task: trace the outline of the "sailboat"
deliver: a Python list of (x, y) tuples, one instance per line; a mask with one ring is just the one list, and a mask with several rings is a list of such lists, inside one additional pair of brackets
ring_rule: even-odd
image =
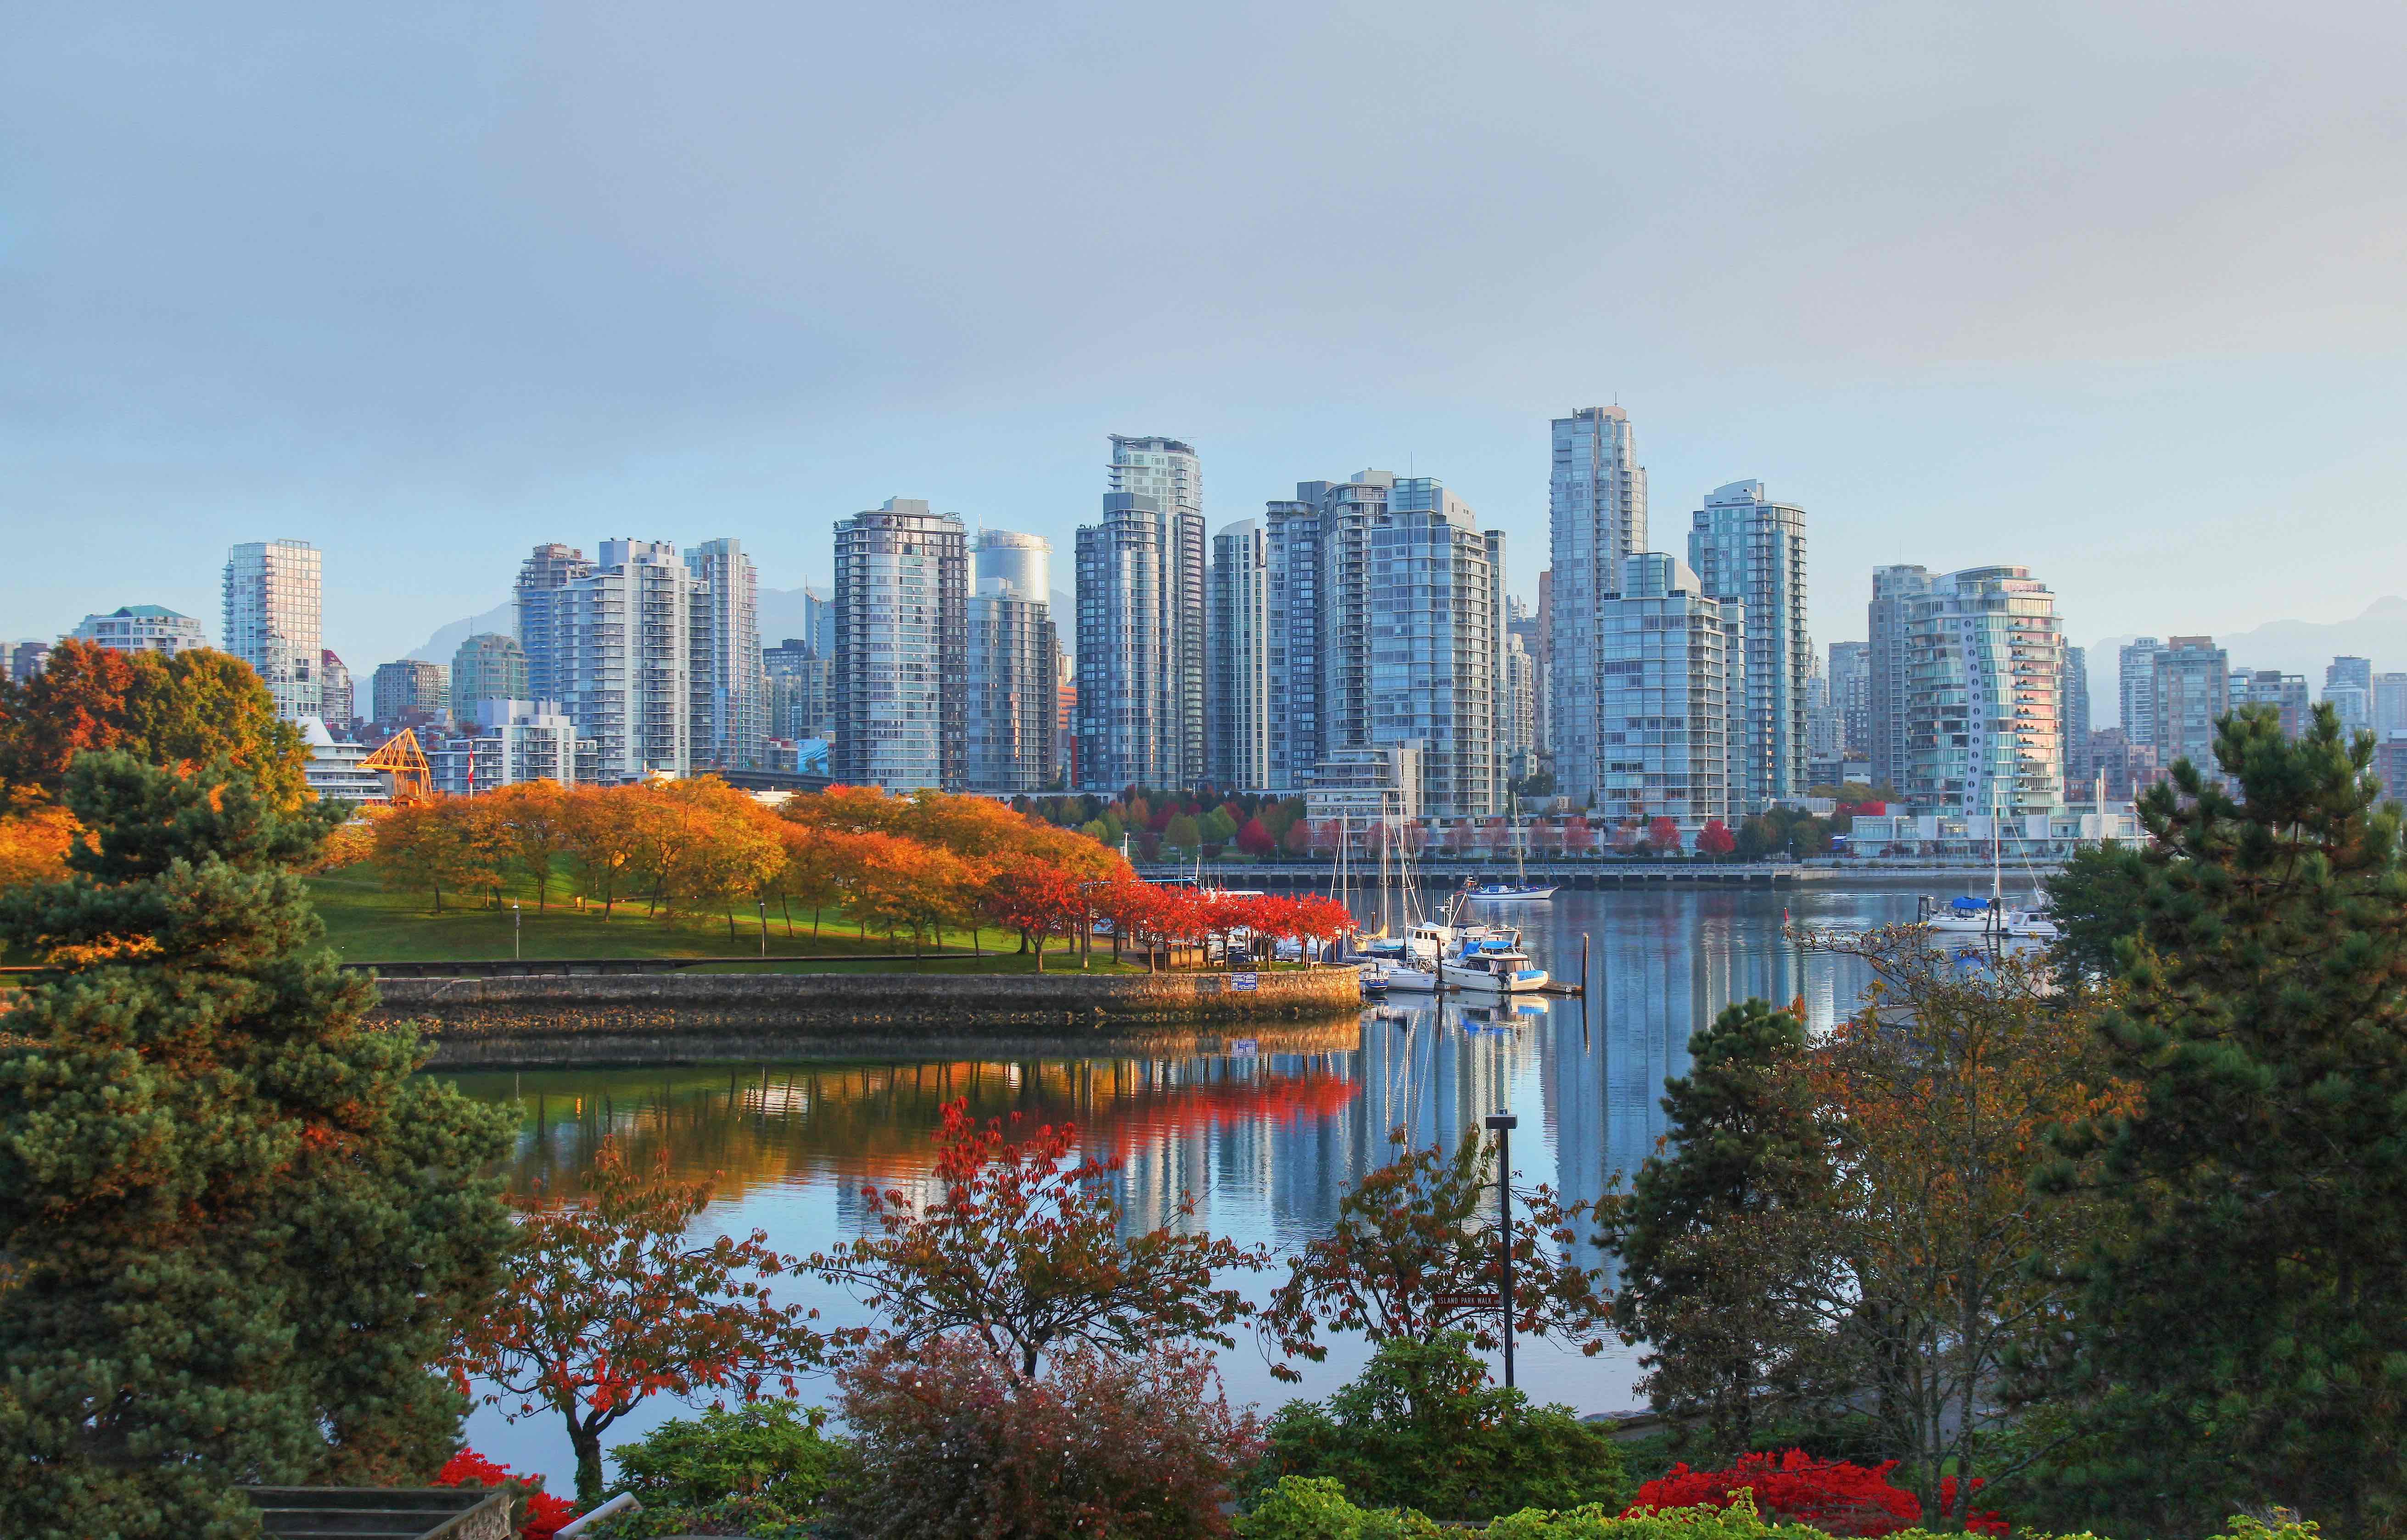
[(1550, 901), (1557, 890), (1555, 884), (1533, 884), (1528, 879), (1526, 869), (1526, 827), (1516, 820), (1514, 827), (1517, 880), (1514, 883), (1495, 883), (1481, 884), (1470, 891), (1470, 897), (1484, 901)]
[(1970, 934), (1995, 938), (2054, 940), (2060, 935), (2058, 925), (2039, 908), (2009, 908), (2003, 900), (2001, 875), (2001, 817), (1999, 790), (1992, 783), (1992, 893), (1987, 903), (1969, 896), (1959, 897), (1943, 910), (1926, 899), (1926, 911), (1916, 922), (1933, 934), (1961, 935)]

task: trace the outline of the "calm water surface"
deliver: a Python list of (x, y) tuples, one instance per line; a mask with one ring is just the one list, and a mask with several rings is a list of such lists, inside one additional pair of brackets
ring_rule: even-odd
[[(1090, 1150), (1120, 1158), (1120, 1196), (1132, 1225), (1161, 1223), (1184, 1192), (1196, 1199), (1195, 1225), (1285, 1252), (1330, 1226), (1345, 1188), (1390, 1156), (1389, 1130), (1403, 1126), (1415, 1143), (1451, 1142), (1500, 1107), (1520, 1116), (1512, 1155), (1520, 1180), (1591, 1199), (1649, 1154), (1662, 1131), (1661, 1081), (1685, 1070), (1689, 1032), (1734, 999), (1802, 1000), (1816, 1029), (1850, 1011), (1865, 982), (1859, 963), (1800, 950), (1783, 936), (1784, 917), (1811, 925), (1878, 925), (1913, 918), (1915, 888), (1832, 884), (1829, 889), (1568, 892), (1547, 905), (1480, 905), (1480, 915), (1520, 924), (1534, 959), (1560, 978), (1578, 978), (1584, 936), (1591, 938), (1588, 996), (1523, 998), (1505, 1010), (1399, 995), (1355, 1024), (1264, 1033), (1220, 1054), (1186, 1058), (1075, 1057), (804, 1060), (712, 1067), (463, 1074), (455, 1081), (474, 1098), (515, 1102), (522, 1122), (508, 1172), (513, 1187), (576, 1188), (598, 1140), (614, 1134), (640, 1160), (664, 1149), (680, 1173), (719, 1176), (717, 1195), (697, 1224), (705, 1233), (763, 1231), (786, 1252), (826, 1248), (864, 1229), (861, 1187), (926, 1183), (931, 1132), (945, 1101), (965, 1096), (974, 1113), (1075, 1121)], [(1596, 1359), (1525, 1343), (1517, 1379), (1533, 1396), (1591, 1413), (1634, 1406), (1635, 1351), (1616, 1344)], [(487, 1454), (573, 1491), (573, 1464), (556, 1416), (508, 1423), (484, 1409), (470, 1423), (470, 1441)], [(1232, 1400), (1270, 1409), (1292, 1394), (1326, 1395), (1361, 1363), (1360, 1343), (1341, 1337), (1298, 1390), (1276, 1383), (1251, 1339), (1219, 1357)], [(790, 1281), (836, 1323), (862, 1319), (848, 1298)], [(629, 1438), (680, 1408), (659, 1397), (612, 1432)], [(1259, 1300), (1276, 1281), (1268, 1272), (1245, 1284)], [(815, 1379), (805, 1394), (825, 1400), (831, 1387)]]

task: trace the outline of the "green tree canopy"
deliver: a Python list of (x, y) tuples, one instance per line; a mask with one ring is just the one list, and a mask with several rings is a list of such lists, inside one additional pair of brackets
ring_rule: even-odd
[(466, 1401), (443, 1375), (456, 1317), (485, 1294), (510, 1231), (493, 1186), (477, 1174), (504, 1149), (504, 1118), (413, 1072), (424, 1060), (412, 1033), (367, 1028), (373, 985), (339, 973), (292, 868), (315, 853), (336, 812), (284, 812), (221, 757), (186, 775), (116, 753), (81, 756), (64, 776), (60, 795), (97, 844), (73, 853), (68, 881), (18, 886), (0, 898), (0, 937), (61, 968), (6, 1017), (12, 1041), (0, 1054), (0, 1532), (15, 1535), (219, 1536), (253, 1533), (236, 1482), (424, 1482), (450, 1454)]
[(2347, 737), (2328, 704), (2298, 742), (2286, 741), (2272, 709), (2243, 710), (2218, 724), (2219, 780), (2184, 760), (2139, 805), (2155, 845), (2140, 857), (2139, 926), (2115, 952), (2121, 990), (2102, 1017), (2112, 1060), (2144, 1093), (2131, 1114), (2073, 1124), (2058, 1139), (2067, 1160), (2041, 1173), (2046, 1189), (2093, 1182), (2119, 1210), (2083, 1264), (2077, 1343), (2065, 1372), (2086, 1439), (2063, 1483), (2128, 1533), (2201, 1533), (2243, 1503), (2283, 1503), (2349, 1535), (2392, 1535), (2407, 1526), (2407, 873), (2400, 870), (2399, 810), (2380, 806), (2370, 733)]

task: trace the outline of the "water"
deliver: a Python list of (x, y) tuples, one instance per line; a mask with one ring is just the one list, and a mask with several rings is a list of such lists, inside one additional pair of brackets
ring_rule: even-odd
[[(1734, 999), (1802, 1000), (1809, 1026), (1820, 1030), (1853, 1009), (1865, 982), (1859, 962), (1797, 948), (1782, 925), (1869, 925), (1912, 919), (1916, 888), (1859, 883), (1848, 888), (1563, 891), (1552, 904), (1479, 905), (1474, 915), (1521, 925), (1532, 958), (1560, 980), (1578, 978), (1583, 934), (1593, 938), (1588, 997), (1524, 997), (1504, 1010), (1400, 994), (1356, 1024), (1262, 1034), (1208, 1057), (910, 1058), (627, 1070), (484, 1072), (453, 1077), (470, 1096), (517, 1102), (523, 1121), (508, 1171), (513, 1185), (574, 1190), (596, 1142), (613, 1134), (640, 1160), (665, 1149), (680, 1175), (718, 1175), (717, 1196), (698, 1222), (705, 1234), (762, 1231), (785, 1252), (828, 1249), (863, 1229), (862, 1185), (924, 1187), (930, 1162), (928, 1137), (945, 1100), (965, 1096), (976, 1114), (1076, 1122), (1090, 1149), (1122, 1159), (1118, 1194), (1132, 1223), (1149, 1227), (1168, 1218), (1183, 1191), (1196, 1199), (1195, 1225), (1284, 1253), (1329, 1228), (1345, 1188), (1392, 1154), (1387, 1133), (1401, 1125), (1414, 1143), (1452, 1142), (1493, 1109), (1518, 1113), (1513, 1161), (1522, 1183), (1550, 1183), (1570, 1199), (1594, 1199), (1652, 1152), (1662, 1131), (1661, 1081), (1684, 1071), (1688, 1034)], [(1636, 1352), (1615, 1342), (1596, 1359), (1524, 1342), (1517, 1378), (1531, 1395), (1588, 1413), (1635, 1407)], [(1292, 1395), (1321, 1396), (1351, 1376), (1364, 1355), (1359, 1340), (1340, 1336), (1297, 1389), (1274, 1381), (1260, 1348), (1245, 1335), (1219, 1358), (1231, 1398), (1270, 1409)], [(555, 1413), (509, 1424), (487, 1408), (471, 1419), (469, 1439), (481, 1452), (573, 1491), (573, 1462)], [(660, 1396), (611, 1431), (611, 1442), (633, 1436), (682, 1408)], [(836, 1324), (864, 1319), (847, 1297), (789, 1279)], [(1275, 1284), (1275, 1271), (1243, 1281), (1257, 1301)], [(832, 1387), (813, 1378), (805, 1398), (827, 1400)]]

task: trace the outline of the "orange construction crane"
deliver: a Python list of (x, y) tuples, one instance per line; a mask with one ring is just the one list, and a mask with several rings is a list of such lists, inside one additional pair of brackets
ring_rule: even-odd
[(406, 728), (358, 763), (360, 769), (377, 771), (390, 777), (391, 798), (395, 804), (428, 798), (433, 795), (431, 768), (412, 729)]

